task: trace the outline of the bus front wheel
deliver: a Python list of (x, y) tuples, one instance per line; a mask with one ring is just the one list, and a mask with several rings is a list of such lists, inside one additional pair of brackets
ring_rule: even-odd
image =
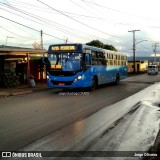
[(92, 84), (90, 88), (92, 92), (93, 91), (96, 90), (98, 84), (97, 79), (98, 78), (94, 77), (92, 79)]

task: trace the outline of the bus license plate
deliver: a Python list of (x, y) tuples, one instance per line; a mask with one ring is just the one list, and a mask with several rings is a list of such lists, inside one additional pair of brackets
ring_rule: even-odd
[(65, 86), (65, 83), (59, 83), (59, 86)]

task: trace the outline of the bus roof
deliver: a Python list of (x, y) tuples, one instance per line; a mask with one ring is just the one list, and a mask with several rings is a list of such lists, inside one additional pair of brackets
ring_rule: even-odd
[[(87, 44), (77, 43), (65, 43), (61, 44), (56, 44), (50, 45), (48, 51), (53, 49), (51, 48), (55, 46), (55, 47), (58, 46), (56, 47), (61, 46), (79, 46), (80, 48), (78, 49), (79, 51), (81, 47), (82, 50), (85, 49), (90, 49), (98, 52), (102, 52), (107, 53), (116, 54), (125, 55), (125, 56), (128, 54), (124, 53), (111, 50), (109, 50), (105, 49), (92, 46), (86, 45)], [(73, 50), (71, 47), (70, 50)]]
[(102, 51), (106, 53), (118, 54), (123, 55), (128, 55), (125, 53), (119, 52), (111, 50), (109, 50), (105, 49), (92, 46), (86, 45), (84, 43), (84, 46), (83, 44), (84, 48), (93, 49), (96, 51)]

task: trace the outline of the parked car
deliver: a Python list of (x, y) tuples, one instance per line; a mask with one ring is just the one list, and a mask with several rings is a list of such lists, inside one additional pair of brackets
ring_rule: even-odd
[(158, 74), (158, 69), (157, 65), (149, 65), (148, 68), (147, 73), (150, 74)]

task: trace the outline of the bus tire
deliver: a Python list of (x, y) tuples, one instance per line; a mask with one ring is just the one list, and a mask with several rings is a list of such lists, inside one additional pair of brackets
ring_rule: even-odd
[(96, 77), (94, 77), (96, 76), (92, 77), (92, 84), (90, 88), (91, 91), (97, 90), (96, 89), (98, 85), (98, 81)]
[(115, 85), (119, 85), (120, 81), (120, 77), (118, 73), (116, 76)]

